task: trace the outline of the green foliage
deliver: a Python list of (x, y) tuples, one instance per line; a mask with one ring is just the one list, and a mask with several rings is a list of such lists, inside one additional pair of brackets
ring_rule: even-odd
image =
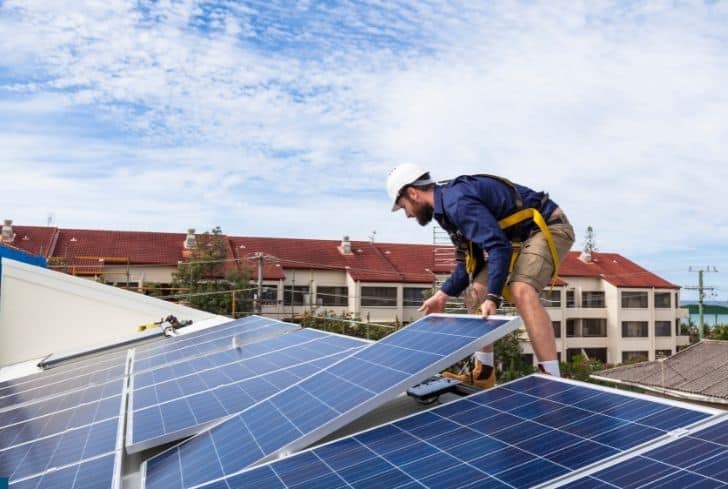
[(251, 293), (247, 290), (241, 290), (249, 288), (250, 273), (246, 270), (231, 270), (226, 272), (224, 265), (227, 254), (227, 246), (219, 226), (197, 237), (197, 248), (191, 250), (189, 261), (180, 264), (177, 271), (173, 275), (172, 286), (188, 290), (184, 302), (193, 307), (216, 314), (231, 315), (238, 316), (237, 311), (250, 311), (252, 307)]
[(560, 365), (561, 372), (563, 376), (586, 382), (593, 382), (590, 378), (590, 374), (602, 370), (606, 368), (605, 364), (596, 359), (589, 359), (581, 355), (576, 355), (571, 362), (567, 363), (562, 362)]
[(316, 315), (308, 311), (303, 313), (299, 323), (304, 327), (309, 327), (325, 331), (328, 331), (345, 335), (373, 340), (378, 340), (397, 330), (401, 325), (398, 320), (394, 326), (370, 324), (362, 323), (359, 317), (351, 313), (336, 314), (330, 311), (325, 311)]
[(718, 340), (728, 340), (728, 324), (720, 324), (714, 326), (710, 331), (709, 335), (707, 337), (711, 339)]
[(515, 331), (494, 342), (494, 354), (496, 361), (500, 363), (502, 368), (498, 374), (498, 382), (504, 382), (509, 381), (529, 374), (533, 372), (533, 367), (530, 365), (525, 365), (521, 360), (522, 352), (520, 344), (520, 331)]

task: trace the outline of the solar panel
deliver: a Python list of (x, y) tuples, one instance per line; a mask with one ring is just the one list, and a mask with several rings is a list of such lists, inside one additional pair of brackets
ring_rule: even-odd
[(656, 440), (668, 438), (670, 432), (708, 418), (717, 411), (649, 399), (644, 396), (538, 375), (532, 375), (442, 406), (305, 451), (291, 457), (247, 470), (200, 486), (206, 488), (259, 487), (274, 488), (325, 487), (330, 488), (347, 487), (532, 487), (550, 483), (559, 477)]
[(160, 365), (164, 365), (228, 348), (231, 343), (231, 338), (235, 337), (239, 345), (270, 338), (300, 329), (298, 325), (258, 316), (248, 316), (241, 319), (195, 332), (170, 338), (166, 342), (152, 344), (142, 349), (136, 348), (135, 353), (135, 373), (147, 369), (154, 369)]
[(119, 478), (116, 474), (115, 468), (118, 464), (118, 455), (111, 453), (99, 457), (65, 467), (17, 482), (13, 482), (12, 489), (107, 489), (120, 487)]
[[(366, 341), (310, 329), (306, 329), (261, 342), (222, 352), (206, 357), (191, 361), (190, 365), (177, 364), (174, 369), (183, 375), (169, 377), (167, 372), (160, 373), (164, 381), (154, 384), (142, 383), (142, 387), (134, 389), (130, 404), (133, 408), (127, 427), (127, 452), (132, 453), (197, 433), (224, 417), (237, 413), (331, 364), (367, 344)], [(147, 380), (160, 372), (156, 371), (144, 376)]]
[(240, 413), (221, 424), (147, 461), (142, 468), (145, 488), (188, 487), (231, 474), (259, 461), (284, 455), (304, 447), (328, 434), (454, 363), (484, 345), (488, 344), (520, 327), (520, 318), (500, 317), (484, 320), (478, 316), (432, 315), (425, 317)]
[(124, 377), (126, 366), (126, 357), (124, 356), (99, 366), (95, 371), (92, 367), (81, 369), (74, 369), (57, 372), (49, 371), (48, 378), (40, 376), (29, 382), (24, 382), (4, 388), (0, 400), (0, 412), (11, 406), (17, 406), (24, 403), (32, 402), (57, 396), (93, 385), (103, 384), (115, 379), (120, 379)]
[[(6, 412), (14, 414), (9, 423), (3, 418), (4, 429), (0, 430), (3, 441), (0, 447), (0, 473), (7, 477), (13, 487), (63, 487), (82, 488), (87, 482), (104, 481), (107, 487), (116, 487), (120, 484), (123, 424), (123, 415), (126, 403), (127, 390), (124, 382), (111, 382), (107, 388), (117, 387), (119, 393), (102, 400), (24, 420), (22, 410), (27, 408), (34, 409), (33, 404)], [(94, 462), (102, 459), (113, 460), (113, 464)], [(65, 478), (73, 475), (73, 479), (58, 479), (63, 473)]]
[[(296, 325), (257, 316), (250, 316), (245, 318), (201, 330), (193, 333), (172, 337), (162, 341), (145, 344), (135, 349), (136, 355), (135, 372), (156, 368), (161, 364), (167, 364), (227, 348), (233, 336), (242, 344), (280, 335), (301, 328)], [(126, 357), (126, 350), (111, 352), (71, 363), (13, 381), (4, 382), (0, 387), (0, 411), (7, 407), (60, 395), (92, 385), (103, 383), (124, 377)]]
[(626, 488), (630, 487), (661, 488), (667, 487), (680, 488), (713, 488), (726, 487), (728, 483), (728, 419), (724, 416), (704, 427), (677, 434), (656, 448), (647, 449), (619, 460), (605, 468), (590, 471), (591, 475), (582, 476), (574, 481), (572, 476), (563, 486), (571, 489), (592, 488)]

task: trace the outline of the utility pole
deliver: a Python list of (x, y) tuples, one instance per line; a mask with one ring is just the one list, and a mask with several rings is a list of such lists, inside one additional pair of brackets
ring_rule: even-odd
[(265, 255), (261, 252), (257, 252), (255, 256), (257, 260), (257, 287), (256, 314), (262, 314), (262, 292), (263, 270)]
[(685, 287), (686, 290), (697, 290), (698, 294), (699, 330), (699, 340), (703, 340), (704, 319), (703, 308), (705, 295), (705, 291), (713, 291), (715, 287), (704, 287), (703, 276), (705, 272), (719, 272), (715, 266), (699, 267), (693, 267), (689, 267), (689, 272), (698, 272), (698, 287), (692, 286)]

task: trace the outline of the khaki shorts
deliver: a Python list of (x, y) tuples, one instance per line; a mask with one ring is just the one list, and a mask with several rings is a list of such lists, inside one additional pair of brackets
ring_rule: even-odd
[[(551, 283), (554, 266), (550, 251), (544, 233), (538, 232), (522, 243), (521, 251), (512, 271), (507, 278), (507, 284), (514, 282), (521, 282), (531, 284), (539, 293)], [(568, 223), (560, 224), (550, 224), (548, 227), (552, 235), (560, 261), (563, 261), (575, 240), (574, 228)], [(473, 281), (482, 285), (487, 288), (487, 265), (474, 277)]]

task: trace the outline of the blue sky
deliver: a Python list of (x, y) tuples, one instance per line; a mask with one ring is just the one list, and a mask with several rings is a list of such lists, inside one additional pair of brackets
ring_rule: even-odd
[(397, 162), (416, 161), (439, 178), (479, 172), (496, 173), (551, 194), (575, 224), (579, 249), (587, 226), (594, 227), (599, 250), (621, 253), (681, 286), (698, 282), (688, 267), (715, 265), (720, 272), (706, 275), (706, 283), (718, 287), (716, 299), (728, 300), (728, 201), (725, 197), (728, 169), (728, 2), (493, 2), (301, 1), (0, 1), (0, 167), (3, 176), (0, 209), (19, 224), (45, 225), (51, 215), (56, 226), (182, 232), (190, 226), (202, 231), (220, 225), (225, 233), (240, 235), (367, 239), (375, 230), (377, 241), (431, 242), (432, 231), (389, 211), (384, 176)]

